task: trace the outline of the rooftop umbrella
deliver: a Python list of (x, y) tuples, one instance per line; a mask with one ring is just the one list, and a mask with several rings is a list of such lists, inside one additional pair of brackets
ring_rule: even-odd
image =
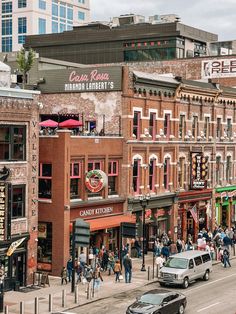
[(53, 120), (49, 119), (44, 121), (43, 121), (39, 123), (40, 126), (45, 127), (58, 127), (58, 122), (57, 122)]
[(83, 125), (82, 121), (74, 120), (75, 119), (71, 119), (64, 121), (60, 123), (59, 122), (59, 127), (71, 128), (75, 128), (79, 127)]

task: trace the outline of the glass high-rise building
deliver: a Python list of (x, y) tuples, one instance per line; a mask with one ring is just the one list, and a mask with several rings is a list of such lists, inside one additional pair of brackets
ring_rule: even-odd
[(0, 52), (10, 52), (19, 50), (24, 43), (26, 35), (32, 35), (53, 33), (57, 33), (72, 29), (73, 27), (86, 23), (90, 20), (90, 5), (89, 0), (24, 0), (1, 0), (0, 15), (1, 16), (0, 31), (1, 36), (0, 47)]

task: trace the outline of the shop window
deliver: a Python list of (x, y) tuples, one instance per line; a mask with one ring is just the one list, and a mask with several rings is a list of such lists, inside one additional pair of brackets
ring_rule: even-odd
[(192, 126), (192, 135), (195, 140), (197, 139), (198, 133), (198, 117), (196, 116), (193, 117)]
[(79, 162), (72, 162), (70, 165), (70, 197), (71, 199), (75, 199), (80, 198), (81, 184), (81, 163)]
[(138, 139), (139, 141), (140, 137), (140, 130), (141, 122), (140, 124), (141, 120), (140, 122), (141, 115), (140, 112), (135, 111), (134, 113), (133, 122), (133, 135), (135, 135), (136, 139)]
[(232, 167), (232, 163), (231, 156), (227, 156), (226, 167), (226, 179), (227, 183), (231, 183), (230, 182), (232, 174), (231, 173)]
[(210, 119), (209, 117), (205, 117), (204, 130), (204, 136), (207, 140), (209, 138), (210, 132)]
[(49, 163), (40, 163), (39, 170), (39, 195), (38, 197), (42, 199), (51, 199), (52, 197), (52, 165)]
[(165, 114), (164, 121), (164, 135), (165, 135), (167, 139), (169, 139), (170, 131), (170, 114)]
[(0, 126), (0, 160), (9, 160), (9, 161), (13, 160), (17, 161), (17, 160), (21, 161), (26, 159), (25, 156), (26, 131), (26, 127), (18, 126), (8, 126), (4, 125), (6, 126)]
[(186, 126), (185, 121), (185, 115), (180, 115), (179, 124), (179, 139), (180, 137), (183, 141), (184, 139), (184, 137), (186, 133), (186, 129), (185, 124)]
[(217, 118), (217, 122), (216, 135), (217, 138), (221, 138), (222, 134), (222, 127), (221, 118)]
[(11, 218), (13, 219), (25, 217), (25, 186), (23, 185), (18, 185), (16, 186), (12, 186), (12, 207)]
[(152, 113), (151, 111), (150, 115), (149, 124), (149, 133), (152, 137), (152, 140), (155, 140), (156, 132), (156, 113)]
[(134, 193), (137, 193), (138, 194), (140, 190), (140, 161), (141, 160), (138, 159), (134, 160), (133, 165), (133, 189)]
[(169, 190), (169, 186), (170, 174), (170, 159), (168, 158), (166, 158), (164, 162), (164, 188), (167, 190)]
[(38, 225), (38, 242), (37, 257), (38, 263), (51, 263), (52, 261), (52, 223), (44, 222), (39, 222)]
[(230, 138), (232, 137), (232, 123), (231, 119), (227, 119), (227, 127), (226, 134), (227, 132), (227, 137)]
[(149, 163), (149, 187), (150, 191), (154, 192), (155, 190), (156, 173), (156, 159), (151, 159)]
[(108, 194), (111, 195), (117, 195), (118, 193), (118, 161), (109, 161), (108, 166)]

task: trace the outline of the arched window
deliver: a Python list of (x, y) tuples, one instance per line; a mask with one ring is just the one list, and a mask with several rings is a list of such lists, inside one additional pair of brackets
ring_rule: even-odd
[(166, 159), (165, 157), (164, 164), (164, 188), (167, 190), (169, 190), (169, 186), (170, 174), (170, 159), (168, 156)]
[(139, 159), (134, 159), (133, 164), (133, 178), (132, 185), (134, 193), (135, 193), (139, 194), (140, 188), (140, 175), (141, 177), (140, 166), (141, 160)]

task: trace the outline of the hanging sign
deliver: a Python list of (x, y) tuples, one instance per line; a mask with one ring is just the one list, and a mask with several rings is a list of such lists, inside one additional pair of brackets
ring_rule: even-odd
[(101, 191), (107, 184), (107, 176), (103, 171), (99, 170), (90, 170), (86, 175), (85, 180), (85, 184), (88, 190), (91, 192), (95, 193)]
[(206, 157), (204, 157), (202, 153), (192, 153), (191, 156), (191, 188), (194, 189), (202, 189), (206, 188), (207, 182), (206, 178), (207, 176), (207, 161), (208, 161)]
[(0, 182), (0, 241), (4, 241), (5, 239), (5, 219), (6, 211), (7, 195), (7, 191), (6, 184), (4, 182)]

